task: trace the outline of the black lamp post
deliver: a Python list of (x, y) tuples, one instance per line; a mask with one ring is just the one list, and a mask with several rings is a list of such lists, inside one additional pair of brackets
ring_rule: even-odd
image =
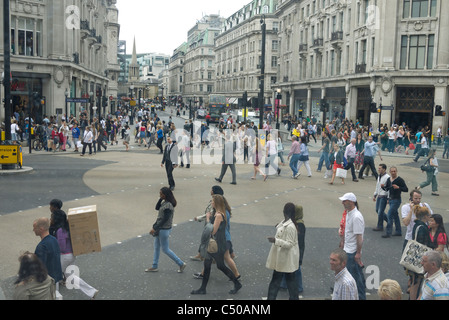
[(68, 123), (68, 97), (69, 93), (67, 89), (65, 91), (65, 118), (67, 125)]
[(277, 99), (276, 110), (276, 119), (277, 117), (276, 129), (279, 130), (280, 126), (279, 118), (280, 112), (280, 105), (282, 97), (281, 93), (281, 89), (278, 89), (277, 92), (276, 101)]
[(260, 64), (261, 73), (260, 78), (260, 90), (259, 103), (260, 107), (259, 116), (259, 129), (263, 129), (264, 111), (264, 98), (265, 76), (265, 58), (266, 36), (266, 30), (265, 15), (262, 15), (260, 22), (261, 23), (262, 35), (262, 52)]
[(4, 65), (4, 77), (3, 82), (5, 94), (5, 104), (4, 102), (5, 110), (5, 140), (9, 142), (12, 138), (10, 129), (11, 125), (11, 68), (10, 63), (11, 51), (10, 36), (11, 38), (10, 27), (10, 0), (3, 0), (3, 33)]

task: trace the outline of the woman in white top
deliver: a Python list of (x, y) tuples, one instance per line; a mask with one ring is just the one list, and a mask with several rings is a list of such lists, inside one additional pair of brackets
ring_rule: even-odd
[(265, 165), (266, 173), (264, 174), (268, 175), (269, 173), (269, 166), (273, 167), (276, 171), (279, 176), (281, 171), (281, 170), (278, 165), (276, 158), (278, 153), (277, 146), (277, 142), (276, 142), (271, 134), (270, 133), (267, 137), (266, 150), (266, 154), (267, 160)]
[(394, 149), (395, 145), (396, 137), (396, 132), (392, 126), (388, 132), (388, 149), (390, 153), (393, 153), (395, 148)]
[(62, 133), (63, 139), (63, 141), (61, 141), (62, 145), (62, 151), (66, 151), (66, 145), (68, 141), (69, 132), (69, 128), (64, 119), (61, 126), (59, 129), (59, 133)]

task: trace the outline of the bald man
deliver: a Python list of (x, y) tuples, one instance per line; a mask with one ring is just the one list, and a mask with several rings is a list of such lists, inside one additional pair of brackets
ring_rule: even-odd
[(57, 283), (63, 279), (63, 275), (62, 270), (60, 256), (60, 249), (56, 238), (49, 234), (50, 221), (47, 217), (43, 217), (35, 220), (33, 224), (33, 230), (36, 236), (38, 236), (42, 239), (35, 249), (35, 253), (44, 264), (46, 266), (48, 273), (55, 281)]

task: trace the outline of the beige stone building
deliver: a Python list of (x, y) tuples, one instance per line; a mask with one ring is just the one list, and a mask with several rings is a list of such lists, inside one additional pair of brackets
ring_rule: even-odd
[[(405, 123), (415, 130), (424, 125), (432, 126), (434, 134), (440, 125), (446, 131), (448, 126), (448, 116), (435, 116), (435, 106), (441, 106), (447, 114), (449, 69), (449, 42), (447, 38), (449, 27), (449, 1), (437, 0), (280, 0), (275, 14), (279, 19), (279, 38), (280, 44), (278, 82), (275, 86), (280, 89), (291, 113), (324, 118), (319, 106), (323, 101), (330, 106), (325, 118), (332, 119), (340, 115), (367, 124), (371, 122), (376, 129), (379, 123)], [(384, 106), (381, 114), (369, 112), (371, 102)]]
[(183, 97), (184, 103), (188, 103), (192, 102), (192, 106), (201, 106), (208, 105), (209, 101), (209, 95), (213, 93), (214, 89), (215, 59), (215, 38), (219, 33), (224, 19), (218, 15), (207, 15), (197, 22), (195, 26), (188, 31), (188, 36), (183, 64), (184, 81), (183, 84)]
[[(32, 117), (39, 121), (43, 115), (65, 115), (65, 98), (90, 98), (90, 103), (68, 103), (67, 114), (79, 115), (81, 110), (87, 109), (90, 115), (113, 111), (115, 107), (118, 87), (117, 80), (120, 69), (117, 60), (117, 48), (120, 30), (116, 0), (93, 0), (89, 1), (79, 0), (57, 0), (35, 1), (18, 0), (10, 2), (12, 90), (12, 108), (24, 108), (28, 106), (28, 91), (37, 93), (41, 98), (45, 98), (45, 104), (32, 104)], [(0, 69), (3, 69), (3, 22), (0, 27)], [(0, 108), (0, 118), (4, 120), (4, 109)], [(0, 15), (3, 21), (3, 4), (0, 8)], [(3, 99), (5, 93), (2, 87), (1, 94)]]
[(278, 19), (274, 14), (277, 1), (255, 0), (250, 2), (231, 16), (226, 19), (221, 32), (216, 39), (215, 51), (216, 55), (215, 70), (216, 68), (215, 93), (226, 97), (230, 105), (238, 106), (246, 90), (252, 106), (258, 108), (258, 98), (260, 90), (260, 86), (262, 55), (262, 23), (266, 24), (265, 55), (264, 96), (263, 101), (266, 106), (272, 106), (273, 94), (272, 86), (278, 81), (279, 46), (278, 33), (279, 24)]

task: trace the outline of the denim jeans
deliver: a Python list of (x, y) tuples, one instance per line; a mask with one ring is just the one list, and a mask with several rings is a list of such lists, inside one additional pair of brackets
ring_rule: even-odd
[(383, 230), (383, 223), (385, 220), (388, 221), (386, 216), (385, 211), (387, 204), (387, 197), (377, 197), (376, 204), (376, 211), (378, 215), (378, 219), (377, 228)]
[(331, 166), (329, 158), (329, 153), (325, 152), (322, 152), (320, 157), (317, 170), (320, 171), (321, 171), (323, 163), (324, 161), (326, 169), (329, 170)]
[[(295, 275), (298, 287), (298, 293), (302, 293), (303, 291), (302, 274), (301, 267), (299, 267), (299, 268), (295, 273)], [(284, 289), (287, 289), (287, 284), (285, 274), (282, 279), (280, 287)]]
[(399, 199), (390, 199), (389, 202), (389, 210), (387, 216), (388, 221), (387, 224), (386, 228), (386, 232), (387, 236), (392, 234), (393, 224), (394, 222), (395, 226), (396, 234), (400, 235), (402, 233), (398, 210), (402, 201)]
[(183, 262), (174, 252), (169, 249), (169, 236), (171, 232), (172, 229), (163, 229), (159, 230), (159, 235), (154, 238), (154, 250), (153, 263), (152, 267), (157, 269), (159, 260), (161, 247), (164, 253), (175, 262), (178, 266), (182, 266)]
[(299, 154), (293, 154), (290, 159), (290, 163), (289, 164), (294, 176), (298, 173), (298, 168)]
[(355, 253), (347, 253), (347, 258), (348, 256), (346, 268), (353, 277), (356, 282), (358, 292), (359, 300), (366, 300), (366, 292), (365, 279), (363, 271), (363, 269), (355, 260), (355, 254), (357, 253), (353, 252)]

